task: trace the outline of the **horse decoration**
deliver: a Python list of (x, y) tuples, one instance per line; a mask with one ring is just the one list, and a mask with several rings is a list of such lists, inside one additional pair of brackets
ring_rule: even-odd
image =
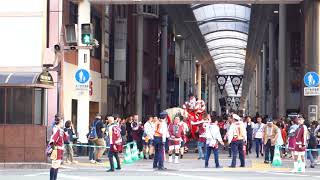
[(168, 114), (167, 117), (167, 123), (169, 124), (173, 121), (175, 117), (179, 116), (187, 125), (189, 132), (190, 130), (191, 137), (192, 139), (196, 139), (196, 132), (198, 131), (200, 123), (196, 123), (202, 120), (202, 116), (206, 109), (205, 104), (206, 103), (202, 100), (193, 101), (196, 99), (189, 99), (192, 101), (187, 101), (183, 106), (183, 108), (176, 107), (167, 109), (164, 111)]

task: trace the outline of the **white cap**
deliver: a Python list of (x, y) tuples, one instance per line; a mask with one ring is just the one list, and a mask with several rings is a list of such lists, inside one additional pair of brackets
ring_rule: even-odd
[(235, 120), (240, 121), (241, 119), (237, 114), (233, 114), (232, 116)]

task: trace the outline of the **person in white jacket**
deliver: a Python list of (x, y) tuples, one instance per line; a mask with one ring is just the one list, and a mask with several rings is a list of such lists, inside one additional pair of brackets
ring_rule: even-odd
[(233, 168), (235, 168), (237, 155), (239, 152), (239, 156), (241, 164), (240, 167), (245, 167), (245, 163), (243, 147), (246, 143), (247, 139), (247, 135), (244, 123), (242, 122), (240, 117), (238, 115), (234, 114), (232, 116), (233, 121), (227, 133), (228, 141), (229, 144), (231, 144), (232, 156), (232, 162), (230, 166), (228, 167)]
[(222, 168), (219, 163), (219, 148), (218, 144), (224, 145), (220, 132), (220, 130), (218, 126), (218, 122), (216, 119), (212, 119), (210, 124), (207, 125), (205, 130), (206, 142), (206, 147), (207, 147), (205, 159), (205, 168), (208, 168), (209, 158), (210, 160), (211, 151), (213, 151), (214, 155), (215, 163), (215, 167), (218, 168)]
[(144, 155), (144, 159), (147, 159), (147, 153), (149, 157), (149, 159), (153, 159), (154, 153), (154, 149), (153, 142), (155, 129), (153, 120), (154, 120), (152, 116), (151, 115), (148, 119), (148, 120), (144, 125), (144, 131), (142, 139), (143, 140), (144, 150), (143, 148)]
[(256, 158), (259, 158), (259, 155), (260, 153), (262, 157), (263, 155), (262, 145), (263, 143), (262, 141), (263, 137), (263, 130), (265, 125), (266, 124), (262, 123), (262, 119), (259, 115), (259, 117), (257, 117), (257, 122), (254, 126), (253, 131), (253, 137), (255, 142)]

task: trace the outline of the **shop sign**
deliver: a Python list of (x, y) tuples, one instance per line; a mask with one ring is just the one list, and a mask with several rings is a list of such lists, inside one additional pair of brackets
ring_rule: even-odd
[(53, 86), (54, 84), (54, 83), (53, 79), (51, 75), (48, 71), (44, 71), (38, 76), (37, 83), (40, 84), (50, 85)]

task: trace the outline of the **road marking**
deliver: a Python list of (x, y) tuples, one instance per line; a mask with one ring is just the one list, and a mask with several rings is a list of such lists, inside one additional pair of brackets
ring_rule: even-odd
[(49, 175), (49, 172), (43, 172), (41, 173), (37, 173), (24, 175), (24, 176), (29, 177), (33, 177), (43, 175)]
[(89, 177), (91, 178), (87, 177), (85, 177), (70, 175), (68, 175), (60, 173), (60, 175), (58, 172), (58, 177), (67, 178), (67, 179), (82, 180), (92, 180), (93, 178), (94, 177)]
[(277, 172), (258, 172), (261, 173), (272, 174), (276, 175), (291, 176), (296, 176), (305, 177), (309, 177), (309, 175), (299, 174), (295, 173), (291, 173)]
[(207, 180), (213, 180), (211, 179), (220, 180), (227, 180), (225, 179), (215, 177), (214, 178), (212, 177), (201, 176), (193, 175), (188, 175), (176, 173), (166, 172), (158, 172), (158, 174), (166, 175), (177, 176), (181, 177), (194, 179)]

